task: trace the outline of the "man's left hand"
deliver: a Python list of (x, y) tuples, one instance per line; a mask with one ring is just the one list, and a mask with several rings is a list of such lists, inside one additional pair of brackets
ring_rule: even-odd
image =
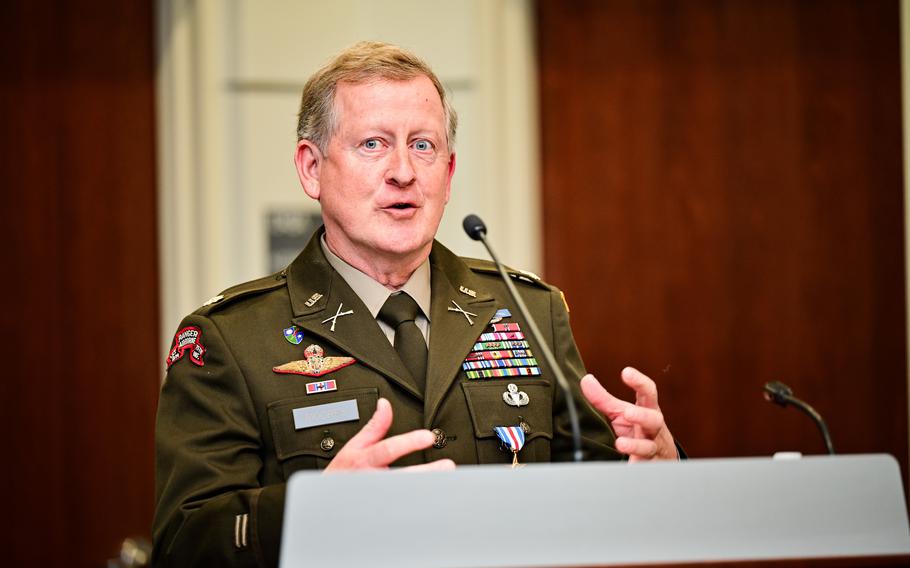
[(636, 399), (634, 404), (615, 397), (606, 390), (593, 375), (587, 374), (581, 381), (582, 392), (591, 404), (609, 420), (618, 437), (615, 442), (616, 448), (619, 452), (629, 455), (630, 462), (658, 459), (679, 459), (674, 439), (666, 425), (658, 404), (656, 384), (648, 377), (632, 367), (627, 367), (621, 373), (622, 381), (636, 392)]

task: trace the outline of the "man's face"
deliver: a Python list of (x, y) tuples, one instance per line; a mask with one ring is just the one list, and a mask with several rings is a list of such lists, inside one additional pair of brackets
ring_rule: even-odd
[(380, 258), (407, 261), (428, 255), (450, 193), (450, 187), (455, 161), (447, 146), (445, 116), (439, 96), (431, 80), (423, 76), (407, 81), (378, 80), (365, 83), (342, 82), (337, 85), (335, 96), (335, 130), (324, 155), (307, 140), (298, 145), (296, 160), (301, 179), (307, 194), (320, 201), (330, 247), (345, 260)]

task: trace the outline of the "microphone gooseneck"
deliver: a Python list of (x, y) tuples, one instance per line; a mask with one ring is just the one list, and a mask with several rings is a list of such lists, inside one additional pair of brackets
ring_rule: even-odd
[(764, 386), (764, 398), (782, 407), (792, 405), (808, 416), (813, 420), (818, 428), (823, 438), (828, 454), (833, 455), (835, 454), (830, 434), (826, 424), (821, 415), (811, 406), (793, 395), (792, 389), (785, 384), (779, 381), (768, 382)]
[(552, 369), (557, 383), (563, 392), (565, 397), (571, 427), (573, 444), (573, 459), (577, 462), (583, 461), (581, 441), (580, 426), (574, 398), (569, 384), (549, 347), (544, 340), (535, 321), (531, 316), (524, 302), (518, 293), (506, 271), (486, 239), (486, 224), (476, 215), (472, 214), (465, 217), (463, 221), (463, 227), (468, 236), (472, 239), (483, 243), (488, 253), (494, 262), (500, 275), (503, 280), (512, 299), (522, 316), (528, 324), (532, 336), (539, 347), (548, 366)]

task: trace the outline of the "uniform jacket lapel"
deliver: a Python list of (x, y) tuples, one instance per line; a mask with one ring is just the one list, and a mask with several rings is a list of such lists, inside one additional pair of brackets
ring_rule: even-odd
[[(469, 268), (454, 254), (435, 241), (430, 258), (432, 295), (431, 320), (426, 400), (424, 405), (425, 415), (425, 426), (430, 427), (442, 401), (460, 374), (461, 366), (467, 354), (497, 310), (496, 300)], [(463, 313), (447, 310), (454, 307), (453, 300), (463, 309), (477, 315), (470, 318), (475, 322), (471, 326)], [(460, 291), (461, 286), (476, 293), (476, 298)]]
[[(367, 308), (339, 274), (330, 266), (321, 249), (320, 238), (322, 231), (318, 231), (300, 255), (289, 266), (287, 275), (289, 295), (294, 316), (293, 323), (311, 335), (322, 339), (363, 364), (374, 369), (418, 398), (423, 399), (424, 395), (417, 387), (403, 363)], [(334, 331), (331, 330), (332, 321), (322, 322), (336, 315), (339, 305), (343, 305), (342, 311), (352, 310), (354, 314), (337, 317)]]

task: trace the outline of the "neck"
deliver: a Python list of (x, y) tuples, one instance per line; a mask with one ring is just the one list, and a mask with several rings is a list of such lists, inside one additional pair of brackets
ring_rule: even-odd
[(391, 290), (398, 290), (407, 282), (415, 271), (428, 257), (433, 243), (428, 243), (423, 249), (407, 255), (384, 255), (373, 250), (364, 253), (354, 246), (344, 246), (332, 239), (331, 235), (327, 231), (326, 236), (326, 244), (334, 254), (350, 265)]

